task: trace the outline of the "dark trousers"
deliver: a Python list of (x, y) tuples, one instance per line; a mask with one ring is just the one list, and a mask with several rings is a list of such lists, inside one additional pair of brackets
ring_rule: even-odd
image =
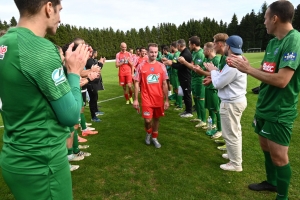
[(97, 105), (98, 95), (98, 91), (94, 85), (89, 85), (88, 87), (88, 91), (90, 99), (89, 105), (91, 116), (92, 118), (96, 117), (96, 114), (95, 114), (98, 110)]
[(187, 113), (191, 113), (192, 115), (192, 105), (191, 88), (191, 80), (180, 80), (180, 85), (182, 88), (184, 96), (183, 97), (184, 102), (185, 106), (185, 110)]

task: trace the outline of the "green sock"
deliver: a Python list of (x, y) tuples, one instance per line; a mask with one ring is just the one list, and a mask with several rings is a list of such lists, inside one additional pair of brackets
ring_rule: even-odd
[(193, 98), (195, 105), (197, 116), (198, 119), (202, 120), (202, 118), (200, 110), (200, 100), (196, 98)]
[(178, 105), (177, 102), (177, 95), (178, 97), (177, 93), (174, 92), (173, 95), (174, 95), (173, 100), (175, 100), (175, 105), (177, 106)]
[(72, 148), (68, 148), (68, 154), (66, 155), (70, 155), (73, 154), (73, 148), (71, 147)]
[(76, 129), (74, 130), (73, 143), (73, 153), (75, 154), (79, 153), (80, 149), (79, 151), (78, 144), (79, 146), (78, 139), (78, 129)]
[(176, 104), (177, 102), (178, 107), (182, 108), (182, 96), (177, 95), (177, 99)]
[(204, 123), (206, 120), (206, 113), (205, 104), (205, 100), (199, 100), (200, 110), (201, 119)]
[(265, 158), (265, 167), (267, 179), (267, 182), (275, 186), (277, 186), (277, 172), (276, 167), (273, 163), (272, 159), (271, 158), (270, 152), (264, 151), (263, 151)]
[(217, 126), (217, 130), (221, 132), (222, 130), (221, 124), (221, 120), (219, 111), (218, 110), (215, 114), (217, 119), (217, 124), (216, 122)]
[(84, 113), (80, 113), (81, 118), (81, 122), (80, 122), (82, 130), (85, 130), (87, 128), (86, 125), (86, 121)]
[(216, 116), (215, 118), (216, 114), (211, 110), (209, 110), (209, 116), (211, 116), (212, 120), (212, 124), (215, 124), (216, 122)]
[(291, 170), (290, 163), (286, 164), (288, 165), (282, 166), (276, 166), (277, 172), (277, 200), (287, 200), (288, 198), (288, 190), (290, 182), (291, 176)]

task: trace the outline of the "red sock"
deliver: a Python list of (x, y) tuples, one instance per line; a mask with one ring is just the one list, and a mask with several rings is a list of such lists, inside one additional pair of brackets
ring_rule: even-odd
[(131, 98), (133, 93), (132, 90), (129, 90), (129, 97)]
[(125, 99), (128, 100), (129, 100), (128, 94), (124, 94)]
[(152, 138), (157, 138), (158, 136), (158, 132), (152, 132)]
[(148, 129), (148, 131), (145, 127), (145, 129), (147, 133), (148, 134), (152, 134), (152, 128)]

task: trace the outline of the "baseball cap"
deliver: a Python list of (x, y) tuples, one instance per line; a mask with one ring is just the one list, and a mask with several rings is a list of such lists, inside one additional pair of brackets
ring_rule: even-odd
[(230, 46), (231, 51), (236, 54), (241, 54), (243, 53), (241, 47), (242, 49), (243, 42), (242, 38), (240, 36), (236, 35), (234, 35), (230, 36), (226, 41), (226, 43), (229, 47)]

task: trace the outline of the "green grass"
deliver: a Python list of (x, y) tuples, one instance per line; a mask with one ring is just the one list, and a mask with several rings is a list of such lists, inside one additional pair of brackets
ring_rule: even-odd
[[(104, 121), (92, 125), (101, 133), (88, 137), (88, 143), (90, 147), (87, 151), (93, 154), (79, 162), (80, 168), (72, 173), (73, 183), (74, 199), (79, 200), (110, 199), (175, 199), (242, 200), (247, 199), (266, 200), (275, 198), (275, 193), (250, 191), (246, 186), (250, 183), (265, 180), (263, 155), (259, 146), (257, 136), (253, 131), (251, 124), (253, 118), (257, 96), (250, 91), (261, 83), (249, 76), (247, 93), (248, 105), (242, 116), (243, 144), (243, 167), (244, 171), (240, 173), (223, 171), (218, 166), (226, 162), (221, 156), (222, 152), (216, 149), (217, 145), (207, 136), (203, 130), (194, 128), (195, 124), (186, 119), (179, 118), (172, 106), (166, 113), (166, 117), (162, 118), (159, 133), (159, 140), (162, 145), (162, 149), (155, 149), (154, 145), (148, 146), (144, 144), (145, 132), (143, 126), (143, 120), (130, 105), (125, 105), (124, 97), (100, 103), (101, 109), (106, 114), (100, 118)], [(298, 145), (300, 141), (298, 136), (300, 127), (299, 118), (296, 119), (293, 132), (297, 136), (292, 139), (289, 155), (293, 173), (289, 193), (291, 199), (300, 199), (300, 165)], [(118, 86), (117, 70), (112, 63), (107, 63), (103, 70), (103, 78), (106, 91), (99, 91), (99, 101), (117, 97), (122, 95), (122, 88)], [(9, 200), (14, 199), (0, 175), (0, 200)], [(262, 53), (245, 54), (254, 66), (258, 67), (263, 55)], [(3, 128), (0, 128), (0, 147), (2, 143)], [(90, 120), (89, 112), (87, 108), (85, 112), (88, 123)]]

